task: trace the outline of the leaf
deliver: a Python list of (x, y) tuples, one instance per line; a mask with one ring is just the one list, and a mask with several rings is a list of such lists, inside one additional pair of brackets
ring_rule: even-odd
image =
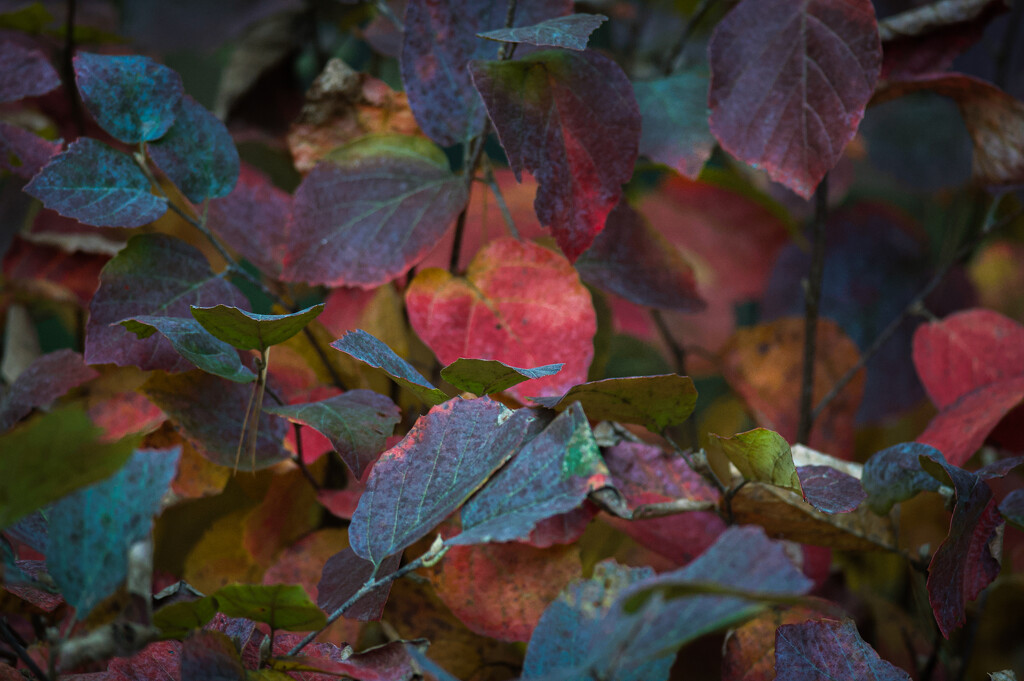
[(477, 33), (477, 37), (499, 42), (514, 43), (525, 43), (530, 45), (556, 47), (579, 51), (585, 50), (591, 33), (607, 20), (605, 16), (598, 14), (581, 14), (576, 13), (565, 16), (552, 18), (533, 25), (500, 29)]
[(51, 160), (25, 187), (25, 191), (42, 202), (47, 207), (66, 217), (73, 218), (89, 225), (104, 227), (137, 227), (155, 221), (167, 211), (167, 199), (151, 194), (149, 180), (130, 158), (99, 141), (89, 138), (80, 138)]
[(230, 194), (221, 198), (211, 200), (208, 205), (207, 226), (231, 248), (253, 264), (262, 272), (276, 279), (280, 278), (286, 247), (287, 234), (283, 227), (288, 221), (292, 203), (291, 195), (274, 186), (263, 174), (247, 165), (242, 165), (238, 180)]
[[(326, 612), (332, 613), (339, 608), (353, 596), (374, 576), (378, 579), (384, 578), (397, 570), (401, 561), (401, 553), (396, 553), (383, 559), (375, 571), (374, 564), (359, 557), (349, 547), (332, 556), (324, 565), (321, 578), (317, 586), (318, 590), (317, 604)], [(393, 584), (389, 582), (372, 590), (355, 602), (344, 614), (346, 618), (364, 621), (379, 620)]]
[(400, 443), (383, 454), (374, 466), (349, 528), (351, 547), (357, 555), (378, 565), (384, 559), (419, 540), (463, 503), (519, 448), (534, 426), (536, 417), (527, 410), (512, 411), (485, 397), (472, 400), (455, 399), (434, 407), (422, 417)]
[(1020, 489), (1016, 489), (1006, 495), (999, 507), (999, 511), (1006, 520), (1018, 528), (1024, 529), (1024, 490)]
[(77, 617), (84, 618), (104, 599), (111, 595), (127, 577), (129, 550), (134, 543), (149, 537), (153, 518), (161, 509), (161, 502), (175, 474), (181, 450), (174, 448), (165, 450), (137, 450), (117, 473), (105, 480), (60, 499), (48, 512), (49, 538), (46, 558), (47, 568), (67, 602), (75, 608)]
[(462, 533), (445, 541), (452, 546), (489, 542), (525, 541), (541, 521), (554, 516), (570, 512), (581, 504), (590, 492), (610, 484), (610, 475), (601, 457), (586, 417), (578, 403), (574, 403), (531, 440), (466, 503), (461, 513)]
[(702, 311), (706, 306), (697, 288), (695, 272), (674, 247), (643, 216), (624, 201), (620, 202), (608, 216), (605, 227), (575, 263), (576, 268), (583, 280), (592, 285), (625, 298), (639, 305), (691, 312)]
[[(193, 371), (178, 375), (153, 373), (140, 390), (172, 419), (204, 457), (221, 466), (234, 467), (239, 441), (252, 391), (249, 386), (227, 381), (203, 372)], [(255, 463), (244, 458), (239, 463), (239, 470), (260, 470), (291, 457), (282, 444), (288, 429), (288, 421), (272, 416), (260, 418)]]
[(149, 337), (158, 332), (171, 343), (179, 354), (197, 367), (209, 373), (240, 383), (249, 383), (256, 379), (255, 374), (242, 363), (237, 350), (230, 345), (212, 335), (194, 319), (181, 317), (164, 317), (149, 315), (141, 315), (130, 319), (121, 320), (120, 324), (133, 333), (141, 340)]
[(347, 333), (340, 339), (332, 343), (332, 347), (388, 374), (390, 378), (400, 385), (410, 390), (426, 403), (433, 405), (446, 401), (448, 397), (444, 392), (430, 384), (419, 372), (381, 341), (364, 331), (358, 329)]
[(559, 374), (507, 389), (508, 393), (521, 400), (527, 396), (559, 394), (585, 379), (593, 353), (592, 339), (596, 328), (596, 317), (590, 295), (580, 282), (578, 275), (562, 256), (536, 245), (503, 238), (488, 242), (474, 257), (464, 278), (453, 276), (445, 270), (433, 268), (419, 271), (405, 293), (410, 325), (444, 365), (463, 357), (497, 360), (515, 367), (534, 367), (557, 362), (565, 364)]
[(328, 437), (335, 449), (357, 478), (362, 478), (365, 471), (385, 448), (385, 442), (400, 420), (400, 410), (389, 398), (369, 390), (353, 390), (342, 394), (316, 402), (272, 407), (264, 407), (265, 411), (314, 428)]
[(36, 408), (47, 406), (71, 390), (99, 376), (97, 372), (84, 364), (82, 356), (74, 351), (64, 349), (43, 355), (34, 360), (30, 366), (21, 372), (5, 392), (0, 392), (0, 433), (7, 431)]
[(110, 659), (107, 670), (109, 681), (144, 681), (161, 678), (179, 679), (182, 645), (180, 641), (160, 641), (150, 644), (140, 651), (128, 658), (116, 657)]
[(762, 428), (758, 428), (726, 438), (715, 434), (709, 434), (710, 442), (715, 443), (747, 480), (765, 482), (785, 488), (799, 491), (801, 487), (800, 482), (788, 442), (776, 432)]
[(798, 623), (820, 616), (817, 611), (801, 606), (797, 606), (781, 610), (773, 609), (759, 615), (729, 633), (723, 646), (722, 681), (771, 681), (776, 678), (775, 661), (775, 648), (776, 630), (780, 625)]
[(809, 465), (796, 468), (804, 499), (816, 509), (825, 513), (847, 513), (856, 509), (867, 496), (858, 479), (830, 466), (816, 465)]
[[(471, 59), (495, 59), (499, 47), (492, 42), (479, 40), (475, 34), (504, 27), (508, 4), (503, 0), (487, 0), (480, 2), (461, 0), (439, 4), (424, 0), (411, 0), (406, 7), (404, 38), (401, 51), (401, 75), (410, 106), (420, 126), (429, 137), (445, 147), (465, 141), (478, 133), (485, 120), (484, 108), (472, 86), (467, 66)], [(525, 0), (517, 5), (514, 26), (526, 26), (572, 12), (572, 3), (565, 0)]]
[(149, 155), (191, 202), (198, 204), (207, 199), (226, 196), (232, 191), (238, 179), (240, 160), (232, 139), (224, 124), (190, 96), (184, 94), (178, 102), (174, 114), (174, 123), (163, 137), (146, 147)]
[(264, 585), (239, 584), (224, 586), (212, 595), (217, 601), (219, 611), (231, 617), (240, 617), (268, 624), (273, 629), (282, 629), (288, 631), (309, 631), (321, 629), (326, 625), (326, 618), (323, 612), (311, 601), (303, 588), (297, 585)]
[(1024, 326), (991, 310), (974, 309), (952, 314), (942, 320), (921, 325), (914, 335), (913, 350), (914, 363), (928, 396), (940, 412), (916, 440), (940, 450), (954, 467), (964, 464), (983, 443), (986, 437), (1002, 418), (1024, 398)]
[(550, 227), (560, 248), (572, 263), (589, 247), (622, 195), (622, 185), (631, 179), (642, 125), (639, 110), (628, 78), (613, 61), (595, 52), (571, 52), (545, 51), (515, 61), (473, 62), (469, 66), (475, 87), (479, 91), (518, 180), (524, 168), (537, 179), (539, 186), (534, 205), (539, 222)]
[(863, 468), (862, 485), (867, 494), (868, 504), (875, 513), (887, 514), (895, 504), (911, 498), (921, 491), (937, 491), (941, 484), (922, 468), (918, 458), (922, 456), (943, 460), (943, 454), (931, 446), (915, 442), (898, 444), (876, 453), (868, 459)]
[(779, 627), (776, 634), (775, 651), (775, 666), (777, 677), (799, 681), (816, 681), (823, 679), (871, 678), (880, 681), (910, 681), (910, 676), (903, 670), (880, 658), (877, 652), (861, 638), (853, 620), (845, 619), (841, 622), (833, 620), (811, 620), (798, 624), (785, 624)]
[(211, 595), (196, 600), (175, 602), (162, 607), (153, 614), (153, 625), (160, 629), (163, 636), (173, 638), (182, 638), (194, 630), (204, 627), (214, 616), (217, 612), (218, 603)]
[(60, 86), (60, 79), (57, 72), (43, 53), (39, 50), (26, 47), (11, 40), (4, 40), (0, 45), (0, 102), (9, 102), (44, 94)]
[(459, 358), (441, 370), (441, 378), (460, 390), (470, 392), (480, 396), (498, 393), (527, 380), (551, 376), (559, 372), (565, 364), (553, 364), (527, 369), (516, 368), (495, 360)]
[(593, 420), (611, 420), (642, 425), (655, 433), (661, 433), (665, 428), (684, 423), (692, 413), (696, 404), (697, 394), (691, 378), (673, 374), (657, 376), (614, 378), (575, 385), (561, 397), (531, 398), (546, 407), (562, 411), (578, 400), (589, 418)]
[(270, 347), (284, 342), (298, 333), (323, 311), (325, 305), (321, 303), (293, 313), (280, 315), (266, 315), (247, 312), (236, 307), (221, 305), (210, 307), (190, 306), (192, 316), (208, 331), (219, 339), (240, 350), (257, 350), (263, 353)]
[(735, 7), (716, 27), (709, 44), (711, 75), (709, 98), (711, 130), (726, 151), (746, 162), (765, 169), (770, 177), (807, 199), (823, 177), (838, 162), (847, 144), (853, 139), (881, 70), (882, 55), (874, 11), (869, 0), (848, 0), (840, 4), (819, 0), (746, 0)]
[(709, 129), (707, 108), (708, 76), (704, 69), (688, 69), (660, 79), (633, 83), (633, 88), (643, 121), (639, 150), (639, 154), (670, 167), (691, 180), (696, 180), (712, 152), (716, 142)]
[(121, 468), (131, 455), (137, 440), (127, 439), (112, 443), (99, 443), (102, 430), (94, 426), (84, 412), (75, 408), (61, 408), (40, 416), (0, 437), (0, 460), (4, 474), (0, 479), (0, 529), (4, 529), (35, 510), (64, 497), (79, 488), (107, 478)]
[(404, 274), (426, 256), (466, 204), (468, 197), (464, 180), (450, 172), (448, 161), (441, 148), (422, 138), (392, 134), (376, 134), (362, 137), (335, 151), (304, 178), (295, 193), (282, 274), (284, 280), (336, 286), (342, 285), (372, 288)]
[(200, 631), (184, 641), (180, 658), (181, 681), (246, 681), (246, 672), (234, 643), (227, 635), (218, 631)]
[(275, 651), (279, 656), (268, 661), (274, 670), (292, 670), (296, 677), (305, 681), (328, 681), (339, 676), (356, 681), (412, 681), (418, 673), (411, 664), (410, 651), (420, 647), (425, 648), (427, 643), (423, 638), (411, 641), (396, 640), (353, 654), (350, 648), (341, 648), (325, 643), (315, 644), (304, 649), (307, 654), (296, 657), (279, 657), (299, 641), (298, 636), (285, 634), (275, 639)]
[(190, 317), (189, 306), (210, 303), (243, 304), (244, 298), (236, 288), (212, 272), (200, 251), (180, 240), (161, 234), (147, 234), (132, 237), (124, 248), (101, 271), (100, 285), (90, 304), (85, 343), (85, 359), (88, 364), (112, 363), (121, 366), (137, 366), (144, 370), (158, 369), (171, 372), (192, 370), (193, 364), (182, 357), (165, 338), (159, 336), (140, 341), (117, 323), (121, 320), (144, 315), (184, 318)]
[(168, 132), (175, 120), (176, 107), (184, 92), (183, 84), (177, 73), (147, 57), (137, 56), (110, 56), (80, 52), (73, 58), (77, 86), (87, 109), (101, 127), (119, 141), (131, 144), (156, 140)]
[(61, 152), (61, 141), (50, 141), (27, 130), (4, 121), (0, 121), (0, 169), (10, 172), (26, 180), (30, 179), (40, 171), (50, 160), (53, 156)]

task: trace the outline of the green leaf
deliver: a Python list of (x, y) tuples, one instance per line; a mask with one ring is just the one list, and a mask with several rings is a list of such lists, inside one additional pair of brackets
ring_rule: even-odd
[(729, 460), (737, 467), (745, 479), (772, 484), (801, 492), (801, 486), (789, 445), (779, 433), (763, 428), (757, 428), (728, 438), (709, 433), (710, 441), (720, 447)]
[(501, 392), (527, 380), (553, 375), (559, 372), (564, 365), (563, 363), (553, 364), (527, 369), (514, 367), (496, 360), (461, 358), (441, 369), (441, 378), (460, 390), (471, 392), (479, 396)]
[(258, 350), (263, 353), (268, 347), (285, 342), (298, 333), (324, 310), (324, 304), (318, 304), (297, 312), (284, 315), (264, 315), (244, 311), (232, 306), (219, 305), (212, 307), (202, 307), (190, 306), (194, 318), (208, 331), (217, 338), (240, 350)]
[(388, 374), (390, 378), (400, 385), (410, 390), (427, 404), (436, 405), (446, 401), (448, 397), (444, 392), (430, 384), (413, 366), (400, 357), (386, 344), (361, 329), (348, 332), (330, 346)]
[(156, 611), (153, 616), (153, 625), (160, 629), (163, 636), (169, 638), (182, 638), (195, 629), (205, 626), (214, 616), (217, 612), (218, 602), (211, 595), (195, 600), (172, 603)]
[(233, 347), (210, 334), (195, 319), (146, 315), (136, 317), (123, 320), (119, 323), (134, 334), (140, 339), (144, 339), (158, 332), (168, 339), (179, 353), (197, 367), (209, 373), (240, 383), (254, 382), (256, 375), (242, 364), (237, 351)]
[(271, 628), (292, 631), (312, 631), (326, 626), (326, 616), (310, 599), (303, 587), (296, 585), (262, 585), (236, 584), (223, 587), (213, 594), (220, 612), (231, 617), (241, 617), (268, 624)]

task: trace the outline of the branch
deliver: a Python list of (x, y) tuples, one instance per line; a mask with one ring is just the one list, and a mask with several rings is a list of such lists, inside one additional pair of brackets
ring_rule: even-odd
[(16, 633), (8, 624), (5, 618), (0, 620), (0, 636), (5, 642), (32, 673), (36, 676), (39, 681), (50, 681), (50, 677), (44, 672), (39, 667), (29, 654)]
[[(662, 339), (668, 347), (673, 357), (673, 369), (679, 376), (687, 376), (687, 353), (684, 345), (676, 340), (665, 321), (661, 310), (657, 308), (650, 308), (650, 315), (654, 322)], [(699, 438), (695, 419), (689, 418), (686, 422), (686, 434), (690, 447), (696, 449), (699, 445)]]
[(715, 0), (701, 0), (701, 2), (689, 18), (684, 26), (679, 38), (671, 50), (664, 67), (664, 75), (670, 75), (676, 70), (676, 64), (682, 55), (689, 40), (693, 32), (713, 5)]
[(816, 336), (824, 271), (825, 249), (825, 224), (827, 219), (828, 173), (817, 187), (815, 194), (815, 213), (813, 219), (813, 236), (812, 257), (805, 292), (805, 324), (804, 347), (800, 402), (800, 418), (796, 442), (801, 443), (808, 442), (813, 422), (812, 407), (816, 353)]
[(516, 226), (500, 187), (494, 174), (492, 164), (485, 156), (482, 160), (482, 164), (484, 168), (484, 180), (492, 192), (510, 235), (517, 240), (522, 241), (522, 238)]

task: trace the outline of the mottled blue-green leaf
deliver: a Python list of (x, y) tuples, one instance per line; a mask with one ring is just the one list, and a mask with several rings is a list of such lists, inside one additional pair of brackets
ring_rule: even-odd
[(281, 629), (289, 631), (312, 631), (326, 626), (326, 616), (310, 599), (304, 588), (299, 585), (269, 585), (235, 584), (222, 587), (213, 594), (218, 606), (218, 611), (231, 617), (240, 617), (267, 624), (273, 629)]
[(570, 15), (549, 19), (533, 25), (498, 29), (477, 34), (477, 37), (500, 42), (521, 43), (538, 46), (557, 47), (579, 51), (586, 50), (590, 34), (608, 19), (604, 15), (576, 13)]
[(248, 312), (232, 306), (218, 305), (211, 307), (191, 307), (192, 316), (212, 335), (238, 349), (263, 351), (268, 348), (286, 341), (298, 333), (324, 310), (324, 304), (318, 304), (297, 312), (281, 315), (267, 315)]
[(194, 318), (164, 317), (148, 315), (141, 315), (130, 319), (121, 320), (120, 324), (133, 333), (140, 339), (144, 339), (158, 332), (170, 341), (179, 354), (197, 367), (209, 373), (240, 383), (247, 383), (255, 380), (255, 374), (242, 363), (237, 350), (206, 331)]
[(154, 221), (167, 211), (167, 199), (151, 194), (149, 181), (131, 158), (101, 142), (90, 138), (81, 138), (51, 160), (25, 187), (25, 191), (42, 202), (44, 206), (62, 215), (93, 226), (106, 227), (138, 227)]
[(410, 390), (428, 404), (435, 405), (447, 401), (448, 397), (444, 392), (430, 384), (428, 380), (384, 343), (361, 329), (348, 332), (330, 346), (388, 374), (390, 378), (400, 385)]
[(264, 407), (264, 411), (280, 416), (315, 429), (328, 438), (342, 459), (357, 478), (361, 479), (367, 467), (374, 462), (385, 448), (386, 439), (392, 435), (394, 428), (400, 420), (400, 410), (389, 397), (367, 390), (352, 390), (345, 393), (316, 402), (288, 405)]
[(530, 368), (517, 368), (496, 360), (461, 358), (441, 369), (441, 378), (460, 390), (470, 392), (481, 396), (500, 392), (531, 379), (554, 375), (560, 371), (564, 364), (553, 364)]
[(161, 608), (153, 614), (153, 625), (159, 629), (162, 636), (172, 638), (182, 638), (191, 632), (206, 625), (214, 616), (217, 612), (217, 602), (212, 596), (206, 596), (195, 600), (172, 603)]
[(162, 500), (176, 472), (182, 449), (178, 446), (167, 449), (135, 451), (124, 466), (110, 478), (65, 497), (52, 506), (49, 512), (49, 541), (46, 559), (47, 569), (67, 602), (74, 607), (79, 618), (84, 618), (100, 602), (115, 592), (126, 577), (128, 552), (133, 543), (147, 538), (151, 532), (153, 516), (159, 512)]
[(118, 140), (130, 144), (135, 144), (159, 139), (168, 131), (174, 122), (177, 105), (184, 92), (183, 84), (177, 73), (147, 57), (139, 56), (113, 56), (79, 52), (74, 59), (76, 83), (86, 107), (101, 128)]
[(681, 71), (660, 79), (634, 83), (633, 87), (642, 118), (642, 130), (639, 146), (639, 153), (657, 162), (665, 164), (690, 179), (696, 179), (710, 156), (716, 143), (709, 127), (707, 106), (708, 76), (704, 68)]
[(148, 146), (148, 154), (191, 202), (200, 203), (206, 199), (224, 197), (232, 191), (239, 177), (240, 165), (239, 155), (229, 132), (219, 119), (188, 95), (184, 95), (179, 101), (176, 109), (174, 123), (164, 136)]
[(880, 515), (888, 513), (896, 503), (909, 499), (923, 491), (937, 491), (942, 484), (922, 467), (919, 457), (923, 456), (944, 460), (943, 454), (929, 445), (916, 442), (907, 442), (895, 445), (872, 455), (864, 465), (862, 474), (861, 483), (867, 494), (867, 502), (872, 511)]

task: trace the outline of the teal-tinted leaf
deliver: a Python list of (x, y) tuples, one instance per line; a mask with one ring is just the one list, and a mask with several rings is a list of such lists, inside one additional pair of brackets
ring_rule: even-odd
[(400, 420), (400, 409), (387, 397), (368, 390), (353, 390), (346, 393), (312, 403), (264, 407), (264, 411), (316, 429), (330, 440), (335, 449), (357, 478), (361, 479), (367, 467), (375, 461), (384, 448), (386, 439), (392, 435), (395, 426)]
[(919, 458), (921, 456), (944, 460), (942, 453), (928, 445), (915, 442), (908, 442), (895, 445), (872, 455), (864, 465), (861, 483), (868, 496), (868, 504), (872, 511), (880, 515), (888, 513), (896, 503), (909, 499), (922, 491), (937, 491), (941, 483), (922, 468)]
[(572, 388), (562, 397), (531, 398), (538, 404), (561, 411), (567, 408), (575, 401), (579, 401), (588, 417), (593, 420), (611, 420), (642, 425), (658, 434), (667, 427), (681, 424), (690, 416), (696, 404), (697, 392), (691, 378), (673, 374), (668, 375), (606, 379), (578, 385)]
[(401, 442), (383, 454), (374, 466), (349, 528), (351, 547), (357, 555), (376, 564), (420, 539), (462, 504), (538, 430), (537, 417), (527, 409), (512, 412), (500, 404), (485, 397), (472, 400), (454, 399), (433, 408), (418, 420), (415, 426)]
[(163, 317), (148, 315), (123, 320), (119, 323), (134, 334), (140, 339), (144, 339), (158, 332), (170, 341), (177, 352), (197, 367), (207, 372), (236, 382), (247, 383), (255, 380), (255, 374), (242, 364), (237, 350), (207, 332), (196, 320), (191, 318)]
[(587, 419), (578, 403), (574, 403), (539, 434), (531, 440), (475, 495), (467, 502), (462, 511), (462, 533), (446, 541), (453, 546), (488, 542), (503, 542), (527, 539), (534, 528), (543, 520), (572, 510), (579, 506), (590, 492), (611, 484), (610, 474), (602, 459)]
[(33, 361), (31, 365), (20, 373), (6, 392), (0, 391), (0, 433), (4, 432), (30, 413), (34, 408), (46, 406), (72, 389), (98, 376), (97, 372), (84, 364), (82, 356), (72, 350), (62, 349), (42, 356)]
[(234, 642), (224, 633), (217, 631), (199, 631), (184, 641), (180, 657), (180, 681), (245, 681), (247, 677), (246, 671)]
[(662, 79), (634, 83), (633, 88), (641, 113), (643, 124), (639, 147), (639, 153), (657, 162), (665, 164), (690, 179), (696, 179), (714, 149), (715, 140), (709, 129), (707, 107), (708, 77), (705, 69), (681, 71)]
[(237, 584), (223, 587), (213, 594), (217, 602), (219, 611), (231, 617), (240, 617), (268, 624), (273, 629), (281, 629), (289, 631), (309, 631), (319, 629), (326, 626), (326, 616), (310, 599), (304, 588), (299, 585), (261, 585)]
[(564, 364), (553, 364), (527, 369), (513, 367), (496, 360), (460, 358), (441, 370), (441, 378), (460, 390), (470, 392), (480, 396), (500, 392), (531, 379), (554, 375), (560, 371)]
[(871, 679), (875, 681), (910, 681), (911, 677), (903, 670), (880, 658), (877, 652), (861, 638), (854, 622), (848, 618), (842, 621), (828, 620), (811, 620), (797, 624), (786, 624), (777, 628), (775, 642), (775, 666), (776, 678), (791, 681), (818, 681), (834, 679)]
[(192, 631), (204, 626), (213, 618), (217, 611), (217, 602), (211, 595), (191, 601), (183, 601), (170, 604), (159, 609), (153, 615), (153, 625), (157, 627), (165, 637), (182, 638)]
[(238, 180), (240, 163), (237, 150), (227, 129), (219, 119), (188, 95), (184, 95), (177, 104), (174, 123), (165, 135), (148, 147), (148, 152), (152, 158), (190, 201), (200, 203), (205, 199), (223, 197), (230, 193)]
[(476, 34), (481, 38), (502, 42), (517, 43), (524, 43), (537, 46), (559, 47), (579, 51), (586, 49), (590, 34), (606, 21), (607, 17), (597, 14), (572, 14), (566, 16), (549, 19), (534, 25), (499, 29)]
[(127, 576), (127, 555), (132, 544), (149, 536), (153, 517), (160, 510), (161, 502), (176, 472), (181, 451), (180, 447), (158, 450), (136, 450), (122, 469), (106, 480), (76, 492), (58, 501), (49, 511), (49, 541), (46, 559), (48, 571), (57, 584), (66, 601), (74, 607), (79, 618), (84, 618), (99, 603), (114, 592)]
[(362, 330), (358, 329), (347, 333), (340, 339), (331, 344), (332, 347), (353, 357), (375, 368), (381, 369), (400, 385), (410, 390), (426, 403), (434, 405), (445, 401), (449, 398), (444, 392), (434, 386), (406, 361), (400, 357), (389, 347), (378, 339)]
[(104, 130), (118, 140), (130, 144), (155, 140), (163, 136), (173, 124), (176, 107), (184, 92), (182, 82), (177, 73), (147, 57), (137, 56), (113, 56), (85, 53), (80, 53), (73, 58), (77, 85), (87, 109)]
[(1000, 512), (1006, 520), (1015, 526), (1020, 529), (1024, 529), (1024, 489), (1017, 489), (1010, 492), (1003, 500), (999, 507)]
[(191, 307), (192, 316), (208, 331), (217, 338), (241, 350), (263, 350), (286, 341), (298, 333), (324, 310), (324, 304), (318, 304), (297, 312), (283, 315), (266, 315), (243, 311), (239, 308), (222, 305), (211, 307)]
[(101, 142), (90, 138), (81, 138), (69, 146), (67, 150), (53, 158), (25, 187), (25, 191), (59, 214), (93, 226), (110, 227), (137, 227), (151, 222), (162, 216), (167, 210), (167, 200), (151, 193), (149, 181), (132, 159)]
[(30, 513), (63, 497), (77, 489), (108, 477), (122, 467), (134, 449), (135, 440), (127, 439), (112, 443), (97, 442), (104, 431), (95, 426), (81, 409), (64, 408), (39, 416), (11, 432), (0, 436), (0, 517), (0, 531)]
[(44, 94), (60, 86), (60, 79), (56, 71), (47, 58), (40, 50), (29, 48), (10, 40), (5, 40), (0, 45), (0, 102), (8, 102)]

